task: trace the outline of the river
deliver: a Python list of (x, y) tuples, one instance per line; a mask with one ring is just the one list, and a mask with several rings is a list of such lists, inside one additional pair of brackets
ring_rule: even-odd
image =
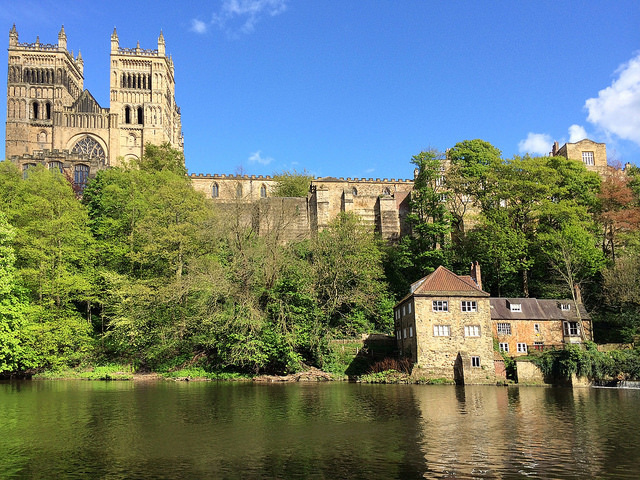
[(18, 381), (0, 383), (0, 479), (93, 479), (316, 478), (392, 479), (437, 478), (638, 479), (640, 473), (640, 390), (525, 387), (381, 385), (339, 383), (259, 384), (248, 382), (169, 382)]

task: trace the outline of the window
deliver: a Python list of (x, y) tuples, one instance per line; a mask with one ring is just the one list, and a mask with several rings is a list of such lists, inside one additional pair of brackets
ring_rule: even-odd
[(510, 311), (515, 312), (521, 312), (522, 310), (521, 304), (510, 303)]
[(39, 104), (36, 102), (35, 101), (32, 105), (32, 118), (34, 119), (38, 119), (39, 117)]
[(439, 201), (442, 203), (445, 203), (447, 200), (447, 195), (445, 193), (441, 193), (439, 197)]
[(125, 124), (130, 124), (131, 122), (131, 108), (128, 106), (126, 106), (124, 111), (125, 117)]
[(500, 199), (499, 204), (501, 208), (506, 208), (507, 206), (507, 200), (505, 199)]
[(411, 325), (409, 328), (409, 337), (413, 337), (413, 328)]
[(260, 197), (262, 198), (266, 198), (267, 196), (267, 189), (265, 185), (263, 183), (260, 188)]
[(53, 162), (49, 162), (48, 167), (50, 171), (57, 171), (61, 173), (63, 172), (63, 166), (62, 162), (56, 161), (51, 161)]
[(535, 341), (534, 344), (534, 350), (542, 351), (544, 349), (543, 344), (544, 346), (543, 342), (539, 341)]
[(461, 311), (464, 312), (477, 312), (477, 305), (476, 301), (462, 301), (461, 304)]
[(578, 336), (580, 333), (578, 322), (564, 322), (564, 332), (565, 336)]
[(478, 356), (472, 356), (471, 359), (471, 366), (474, 367), (479, 367), (481, 366), (480, 361), (480, 357)]
[(402, 316), (405, 316), (406, 314), (406, 305), (403, 305), (402, 308)]
[(527, 347), (526, 343), (517, 343), (517, 352), (520, 353), (527, 353)]
[(509, 344), (505, 342), (501, 342), (500, 344), (499, 342), (499, 347), (500, 351), (509, 353)]
[(236, 197), (238, 198), (242, 198), (242, 185), (240, 184), (238, 184), (236, 188)]
[(464, 331), (465, 337), (479, 337), (480, 335), (480, 326), (478, 325), (469, 325), (471, 326), (466, 326), (464, 327)]
[(396, 332), (397, 339), (400, 340), (401, 338), (401, 331), (399, 328)]
[(437, 312), (448, 312), (448, 301), (438, 301), (434, 300), (432, 303), (432, 311)]
[(89, 136), (85, 136), (75, 144), (72, 150), (72, 153), (86, 154), (90, 158), (94, 158), (98, 159), (102, 163), (104, 163), (106, 159), (105, 151), (97, 141)]
[(407, 336), (407, 330), (405, 327), (403, 330), (403, 338), (405, 338), (406, 340)]
[(562, 303), (560, 306), (562, 311), (570, 311), (570, 304)]
[(23, 165), (23, 179), (26, 179), (28, 175), (28, 170), (31, 168), (35, 168), (37, 164), (33, 163), (28, 163)]
[(435, 185), (437, 186), (441, 186), (445, 185), (446, 179), (445, 181), (445, 176), (438, 176), (435, 181)]
[(357, 196), (358, 194), (358, 192), (356, 188), (354, 186), (352, 189), (352, 194), (353, 196)]
[(383, 190), (383, 195), (391, 195), (391, 190), (387, 187), (386, 186)]
[(585, 165), (593, 166), (594, 164), (594, 152), (588, 151), (584, 151), (586, 152), (582, 152), (582, 160)]
[(217, 183), (214, 183), (212, 186), (212, 198), (218, 198), (219, 196), (219, 187)]
[(448, 325), (434, 325), (434, 336), (449, 336), (451, 335), (450, 330), (450, 326)]
[(85, 187), (88, 181), (89, 175), (89, 169), (90, 171), (89, 165), (79, 164), (74, 167), (74, 182), (79, 189), (82, 193)]
[(536, 334), (540, 334), (541, 332), (541, 328), (540, 324), (536, 323), (534, 325), (534, 333)]
[(498, 323), (497, 326), (497, 331), (498, 335), (511, 335), (511, 327), (510, 323)]
[(412, 305), (410, 302), (408, 305), (408, 313), (411, 314), (412, 312)]

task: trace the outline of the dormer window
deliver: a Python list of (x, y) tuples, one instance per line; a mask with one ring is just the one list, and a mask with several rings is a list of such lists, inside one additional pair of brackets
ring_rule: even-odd
[(564, 311), (570, 311), (571, 307), (570, 304), (566, 303), (561, 303), (560, 306), (561, 310)]
[(517, 303), (509, 303), (510, 311), (513, 312), (521, 312), (522, 310), (521, 304)]

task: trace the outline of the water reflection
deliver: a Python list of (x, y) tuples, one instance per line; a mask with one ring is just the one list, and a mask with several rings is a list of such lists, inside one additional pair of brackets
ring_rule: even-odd
[(640, 391), (552, 388), (357, 385), (336, 383), (328, 384), (260, 385), (249, 383), (20, 382), (0, 384), (0, 478), (386, 478), (637, 478), (635, 468), (640, 462), (638, 399)]

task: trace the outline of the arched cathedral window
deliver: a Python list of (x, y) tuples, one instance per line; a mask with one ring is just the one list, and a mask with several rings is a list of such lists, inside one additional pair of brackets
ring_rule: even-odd
[(267, 189), (265, 185), (263, 183), (260, 188), (260, 197), (262, 198), (266, 198), (267, 196)]
[(219, 187), (217, 183), (214, 183), (212, 186), (212, 198), (218, 198), (219, 196)]
[(71, 151), (73, 153), (84, 154), (88, 155), (91, 159), (95, 158), (101, 161), (101, 163), (105, 163), (106, 157), (104, 150), (100, 144), (94, 139), (88, 136), (85, 136), (80, 140), (76, 143)]
[(236, 197), (238, 198), (242, 198), (243, 191), (242, 186), (242, 184), (238, 184), (236, 188)]

